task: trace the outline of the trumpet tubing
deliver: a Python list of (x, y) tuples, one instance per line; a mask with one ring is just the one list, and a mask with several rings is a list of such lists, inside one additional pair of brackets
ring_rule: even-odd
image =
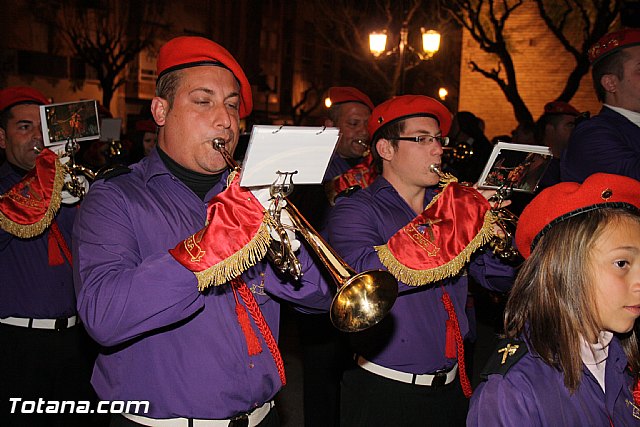
[[(397, 297), (398, 289), (398, 284), (396, 280), (388, 271), (380, 270), (367, 271), (357, 274), (324, 240), (291, 202), (287, 201), (286, 205), (283, 209), (287, 210), (294, 226), (322, 263), (337, 286), (338, 290), (332, 302), (330, 316), (333, 325), (340, 330), (346, 332), (357, 332), (368, 328), (380, 322), (391, 309)], [(299, 275), (295, 274), (296, 268), (291, 266), (299, 266), (299, 261), (286, 259), (290, 256), (296, 258), (290, 248), (282, 248), (285, 252), (276, 251), (277, 257), (285, 259), (274, 260), (277, 268), (278, 264), (286, 266), (284, 271), (287, 271), (297, 278), (302, 274), (298, 268)], [(212, 141), (213, 147), (221, 153), (228, 166), (237, 172), (241, 169), (226, 149), (226, 142), (221, 138), (217, 138)], [(280, 233), (282, 242), (289, 242), (286, 233)]]

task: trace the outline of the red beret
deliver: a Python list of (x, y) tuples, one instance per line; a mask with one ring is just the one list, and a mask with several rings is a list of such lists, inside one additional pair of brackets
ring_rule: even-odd
[(177, 70), (191, 67), (209, 65), (220, 66), (231, 71), (240, 84), (240, 107), (239, 114), (241, 119), (247, 116), (252, 112), (252, 100), (251, 87), (246, 76), (241, 67), (230, 53), (220, 45), (206, 38), (191, 36), (181, 36), (171, 40), (161, 47), (157, 61), (157, 72), (158, 78), (167, 73)]
[(373, 110), (368, 122), (368, 131), (374, 141), (378, 131), (385, 126), (403, 119), (414, 117), (426, 116), (435, 118), (438, 122), (442, 135), (446, 136), (450, 129), (452, 120), (452, 116), (448, 109), (438, 101), (431, 97), (420, 95), (400, 95), (392, 98), (380, 104)]
[(368, 96), (359, 90), (353, 87), (331, 87), (328, 92), (329, 98), (332, 104), (333, 105), (348, 102), (356, 102), (361, 103), (367, 106), (370, 110), (374, 110), (374, 105)]
[(544, 107), (544, 114), (564, 114), (569, 115), (576, 116), (580, 115), (580, 112), (568, 103), (560, 101), (555, 101), (547, 103)]
[(41, 105), (49, 104), (49, 101), (42, 93), (35, 89), (29, 87), (17, 86), (0, 90), (0, 112), (19, 104), (26, 103), (35, 103)]
[(557, 223), (585, 212), (607, 207), (626, 207), (632, 209), (640, 209), (640, 182), (628, 177), (603, 173), (597, 173), (588, 177), (582, 184), (574, 182), (565, 182), (546, 188), (529, 203), (523, 211), (519, 219), (516, 231), (516, 244), (520, 252), (525, 258), (529, 257), (534, 246), (542, 235)]
[(135, 123), (135, 130), (139, 132), (146, 132), (155, 133), (157, 129), (157, 127), (156, 123), (152, 120), (141, 120)]
[(600, 38), (598, 42), (591, 47), (588, 51), (589, 61), (593, 64), (605, 57), (624, 48), (640, 44), (640, 28), (629, 28), (609, 33)]

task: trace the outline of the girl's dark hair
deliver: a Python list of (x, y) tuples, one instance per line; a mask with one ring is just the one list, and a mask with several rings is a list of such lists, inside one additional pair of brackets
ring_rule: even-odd
[[(600, 331), (595, 306), (595, 289), (591, 264), (592, 249), (595, 243), (609, 225), (626, 217), (640, 223), (640, 216), (623, 209), (603, 208), (576, 216), (554, 226), (539, 240), (531, 255), (523, 265), (517, 277), (506, 306), (504, 325), (507, 337), (515, 338), (524, 335), (530, 346), (545, 362), (563, 372), (565, 386), (572, 392), (576, 390), (582, 378), (582, 363), (580, 349), (580, 337), (597, 337)], [(637, 320), (635, 329), (619, 337), (629, 362), (630, 369), (636, 376), (640, 370), (640, 352), (635, 330), (638, 325)]]

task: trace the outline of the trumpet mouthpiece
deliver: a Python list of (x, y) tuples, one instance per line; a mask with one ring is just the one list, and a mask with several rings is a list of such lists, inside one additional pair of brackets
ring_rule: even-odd
[(213, 148), (217, 149), (218, 150), (225, 148), (226, 142), (227, 141), (222, 138), (219, 137), (215, 138), (212, 141)]
[(361, 138), (359, 139), (355, 139), (354, 141), (355, 143), (364, 147), (368, 149), (369, 147), (367, 140)]
[(42, 151), (41, 147), (35, 146), (33, 147), (33, 151), (37, 154), (41, 153)]
[(434, 173), (439, 174), (441, 173), (440, 166), (439, 164), (431, 164), (429, 167), (430, 171)]

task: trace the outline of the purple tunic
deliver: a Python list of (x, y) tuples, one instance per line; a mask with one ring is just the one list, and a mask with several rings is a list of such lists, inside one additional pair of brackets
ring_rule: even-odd
[(610, 344), (605, 370), (605, 393), (589, 370), (584, 366), (582, 379), (578, 388), (572, 395), (564, 385), (563, 374), (536, 356), (529, 353), (525, 355), (508, 370), (505, 375), (493, 374), (474, 391), (467, 420), (467, 426), (611, 426), (640, 426), (640, 408), (634, 403), (632, 395), (632, 378), (625, 370), (627, 363), (626, 357), (618, 340), (614, 337)]
[[(223, 419), (252, 409), (273, 398), (282, 386), (274, 361), (256, 326), (251, 322), (264, 348), (257, 356), (250, 357), (235, 311), (234, 293), (227, 284), (198, 293), (196, 276), (172, 258), (168, 250), (204, 226), (207, 206), (189, 188), (168, 172), (157, 153), (132, 166), (132, 172), (104, 181), (94, 183), (79, 212), (74, 228), (75, 271), (79, 313), (92, 337), (105, 347), (96, 361), (92, 382), (100, 398), (106, 400), (150, 400), (149, 416), (155, 418), (181, 417)], [(309, 312), (327, 311), (331, 300), (330, 286), (324, 281), (303, 247), (299, 254), (305, 275), (299, 284), (280, 279), (265, 261), (243, 273), (243, 278), (252, 291), (276, 339), (278, 335), (279, 305), (272, 296), (308, 307)], [(207, 201), (224, 189), (226, 178), (226, 173), (205, 197)]]
[[(76, 303), (71, 265), (66, 261), (60, 266), (48, 266), (48, 241), (50, 228), (39, 236), (28, 239), (18, 238), (0, 229), (0, 301), (0, 318), (13, 317), (48, 319), (67, 317), (76, 314)], [(68, 246), (71, 246), (71, 231), (77, 207), (62, 206), (55, 218)], [(0, 167), (0, 193), (5, 193), (23, 178), (14, 171), (8, 163), (4, 162)]]
[[(355, 351), (374, 363), (396, 370), (417, 374), (428, 373), (453, 366), (457, 360), (445, 358), (446, 321), (448, 316), (441, 300), (443, 286), (450, 295), (456, 311), (462, 335), (466, 335), (469, 330), (465, 309), (467, 294), (467, 275), (461, 275), (454, 278), (423, 287), (413, 287), (399, 282), (400, 293), (388, 317), (375, 328), (351, 336)], [(344, 259), (358, 272), (373, 269), (385, 269), (373, 246), (383, 245), (400, 229), (418, 216), (401, 197), (388, 181), (379, 176), (372, 185), (346, 198), (339, 199), (332, 212), (328, 228), (329, 242)], [(473, 259), (468, 268), (470, 274), (487, 288), (499, 291), (507, 291), (512, 284), (514, 272), (512, 268), (500, 263), (492, 253), (483, 253)], [(425, 198), (425, 206), (436, 193), (428, 189)]]
[(640, 181), (640, 128), (625, 117), (609, 108), (604, 107), (598, 115), (580, 124), (572, 133), (567, 150), (563, 153), (561, 163), (561, 181), (582, 182), (589, 176), (597, 172), (602, 172), (627, 176)]

